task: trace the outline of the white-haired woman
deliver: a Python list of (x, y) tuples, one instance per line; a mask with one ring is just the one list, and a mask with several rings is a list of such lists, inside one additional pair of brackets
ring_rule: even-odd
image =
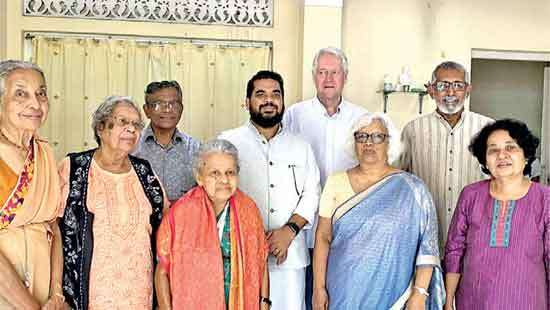
[(331, 175), (327, 180), (321, 197), (314, 255), (314, 284), (313, 303), (315, 309), (401, 309), (406, 305), (408, 309), (441, 309), (444, 301), (444, 293), (437, 242), (437, 219), (432, 199), (425, 185), (417, 177), (392, 167), (389, 163), (399, 155), (399, 134), (386, 114), (368, 113), (357, 120), (352, 129), (348, 144), (360, 163), (351, 169)]
[(37, 132), (48, 116), (48, 101), (45, 77), (41, 69), (34, 64), (16, 60), (0, 61), (0, 231), (0, 309), (37, 309), (42, 305), (46, 310), (63, 307), (63, 298), (61, 292), (61, 251), (58, 225), (55, 220), (59, 201), (59, 184), (54, 155), (47, 142), (39, 137)]
[(270, 306), (267, 262), (268, 248), (262, 219), (259, 211), (252, 199), (238, 189), (238, 152), (235, 146), (225, 139), (213, 139), (201, 145), (193, 163), (194, 175), (198, 185), (188, 192), (173, 205), (164, 218), (159, 229), (158, 238), (158, 252), (159, 264), (156, 270), (155, 280), (160, 309), (182, 309), (235, 310), (239, 309), (268, 310)]
[(63, 238), (63, 291), (66, 301), (72, 309), (153, 309), (153, 283), (155, 235), (161, 220), (163, 208), (167, 205), (160, 182), (147, 161), (130, 155), (134, 149), (144, 126), (139, 109), (129, 97), (111, 96), (104, 101), (93, 114), (92, 127), (99, 147), (85, 152), (70, 154), (61, 163), (62, 202), (60, 227)]

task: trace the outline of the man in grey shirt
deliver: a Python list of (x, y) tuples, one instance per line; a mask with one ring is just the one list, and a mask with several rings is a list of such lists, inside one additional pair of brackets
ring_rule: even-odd
[(134, 155), (148, 160), (160, 179), (170, 202), (175, 202), (189, 190), (196, 185), (192, 170), (192, 159), (201, 143), (180, 131), (176, 127), (182, 115), (183, 110), (182, 93), (180, 85), (175, 81), (162, 81), (160, 82), (150, 82), (145, 91), (145, 103), (143, 107), (145, 114), (150, 120), (149, 126), (143, 131), (136, 151)]

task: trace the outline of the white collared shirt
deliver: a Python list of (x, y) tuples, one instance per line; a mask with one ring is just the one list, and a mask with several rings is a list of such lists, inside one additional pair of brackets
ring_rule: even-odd
[(342, 99), (337, 112), (330, 117), (325, 108), (316, 96), (311, 99), (297, 103), (289, 107), (285, 113), (283, 120), (283, 125), (293, 133), (303, 138), (312, 146), (320, 172), (322, 187), (330, 174), (340, 171), (346, 170), (355, 166), (357, 162), (351, 155), (344, 151), (344, 147), (346, 140), (351, 134), (351, 129), (356, 120), (368, 111), (364, 108)]
[(222, 133), (219, 138), (228, 140), (236, 146), (239, 152), (239, 163), (240, 167), (239, 180), (239, 188), (253, 199), (257, 205), (263, 218), (265, 230), (277, 229), (285, 225), (293, 214), (298, 214), (309, 222), (300, 232), (292, 242), (288, 250), (286, 261), (280, 265), (276, 265), (274, 257), (270, 255), (268, 260), (270, 268), (303, 268), (309, 264), (309, 258), (304, 231), (310, 229), (317, 212), (320, 193), (319, 180), (319, 172), (312, 149), (307, 142), (291, 133), (283, 127), (279, 131), (270, 141), (263, 137), (251, 123), (247, 121), (245, 125)]
[(449, 225), (459, 196), (463, 188), (467, 185), (487, 177), (483, 174), (476, 158), (469, 152), (468, 147), (473, 137), (487, 124), (493, 122), (491, 118), (469, 111), (464, 111), (458, 123), (453, 127), (439, 114), (435, 112), (414, 119), (405, 126), (402, 132), (403, 152), (400, 159), (401, 168), (418, 176), (426, 183), (433, 197), (438, 217), (440, 249), (444, 249)]
[[(345, 149), (346, 140), (352, 135), (351, 129), (356, 120), (368, 111), (364, 108), (349, 102), (342, 98), (341, 102), (336, 113), (331, 116), (329, 116), (325, 108), (316, 96), (314, 98), (297, 103), (289, 107), (284, 116), (283, 121), (284, 126), (292, 132), (306, 140), (312, 147), (320, 172), (320, 178), (321, 186), (324, 187), (327, 177), (335, 172), (347, 170), (359, 164)], [(315, 236), (315, 229), (307, 232), (307, 240), (309, 248), (313, 248)]]

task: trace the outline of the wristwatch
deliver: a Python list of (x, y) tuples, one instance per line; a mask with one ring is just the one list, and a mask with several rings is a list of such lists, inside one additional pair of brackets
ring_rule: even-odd
[(260, 296), (260, 304), (263, 303), (267, 304), (270, 309), (272, 305), (272, 303), (270, 299), (266, 297)]
[(297, 224), (292, 222), (289, 222), (284, 225), (288, 226), (294, 233), (296, 237), (297, 236), (300, 230), (300, 228)]

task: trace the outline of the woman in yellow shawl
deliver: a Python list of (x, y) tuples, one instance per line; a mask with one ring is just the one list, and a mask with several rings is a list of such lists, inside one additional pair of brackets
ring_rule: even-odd
[(59, 199), (59, 181), (54, 156), (46, 141), (37, 136), (37, 131), (46, 119), (48, 111), (48, 100), (45, 79), (42, 70), (35, 65), (27, 62), (7, 60), (0, 63), (0, 235), (0, 309), (60, 309), (63, 305), (63, 297), (61, 287), (61, 270), (62, 266), (61, 247), (58, 227), (55, 221)]

